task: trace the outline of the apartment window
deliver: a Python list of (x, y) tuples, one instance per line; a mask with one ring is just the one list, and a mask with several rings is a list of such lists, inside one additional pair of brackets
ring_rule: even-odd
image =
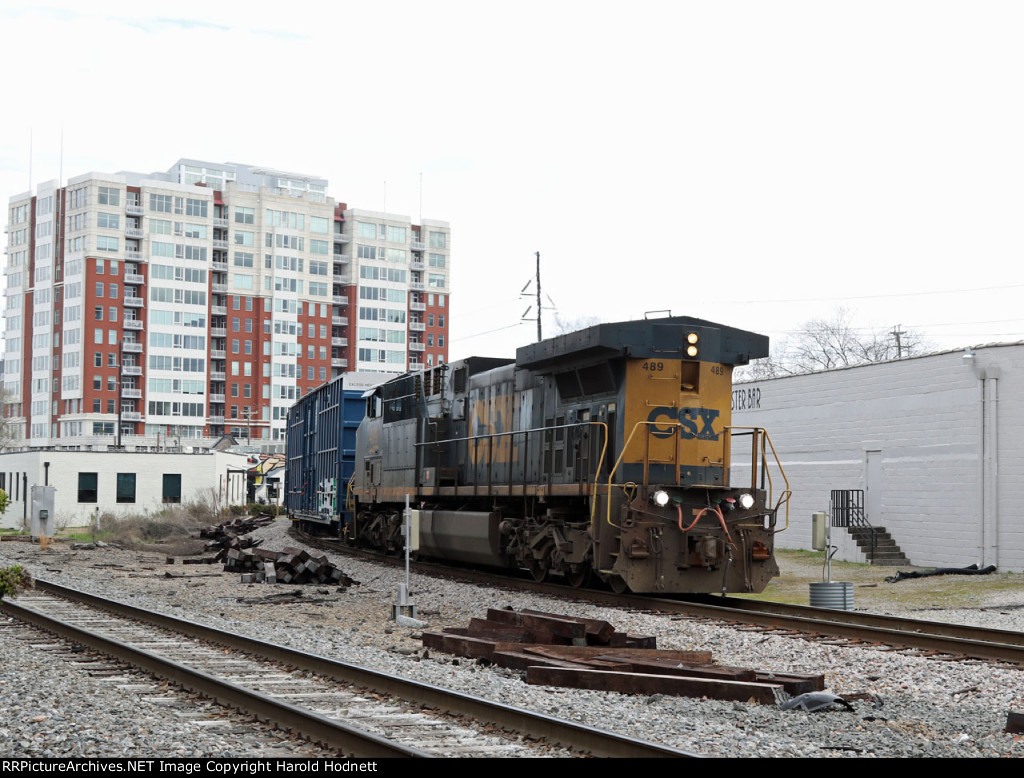
[(150, 210), (160, 212), (170, 213), (172, 210), (172, 197), (168, 195), (150, 194)]
[(431, 231), (429, 234), (429, 244), (431, 248), (446, 248), (446, 234), (442, 232), (435, 232)]
[(95, 288), (95, 297), (104, 297), (105, 286), (103, 282), (97, 282)]
[(99, 212), (97, 215), (97, 228), (118, 229), (120, 227), (118, 214)]
[(94, 367), (102, 367), (103, 363), (102, 354), (101, 352), (94, 352)]
[(120, 191), (115, 188), (101, 186), (98, 189), (98, 203), (102, 205), (111, 205), (115, 206), (119, 205), (119, 197)]
[(235, 223), (254, 225), (254, 208), (240, 207), (235, 207)]
[(102, 321), (104, 317), (104, 308), (101, 306), (96, 306), (94, 314), (94, 318), (98, 321)]
[(186, 199), (186, 215), (202, 217), (207, 217), (208, 213), (208, 201), (190, 198)]
[(119, 503), (136, 503), (136, 473), (117, 473), (116, 500)]
[(96, 503), (98, 500), (98, 473), (94, 472), (80, 472), (78, 475), (78, 503)]
[(162, 499), (162, 503), (181, 503), (181, 474), (163, 474)]

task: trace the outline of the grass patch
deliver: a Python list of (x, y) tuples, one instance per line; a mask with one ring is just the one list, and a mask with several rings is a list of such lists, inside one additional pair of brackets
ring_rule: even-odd
[[(928, 618), (926, 610), (963, 609), (1019, 604), (1024, 607), (1024, 574), (998, 572), (986, 575), (941, 575), (889, 583), (885, 579), (896, 575), (900, 568), (832, 560), (830, 580), (851, 582), (853, 586), (854, 609), (881, 612), (898, 611), (921, 611), (920, 618)], [(762, 593), (738, 595), (749, 599), (768, 600), (800, 605), (809, 605), (810, 583), (828, 580), (825, 552), (776, 549), (776, 558), (780, 568), (780, 575), (770, 583)]]

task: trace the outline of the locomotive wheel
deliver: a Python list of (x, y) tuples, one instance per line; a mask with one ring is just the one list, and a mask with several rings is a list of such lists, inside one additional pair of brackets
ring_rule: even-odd
[(591, 568), (589, 563), (583, 562), (576, 566), (567, 573), (567, 579), (569, 584), (574, 588), (581, 588), (585, 586), (589, 583), (591, 576)]
[(614, 593), (618, 594), (622, 594), (630, 590), (624, 579), (617, 575), (610, 575), (607, 579), (607, 583)]
[(534, 581), (539, 583), (544, 581), (548, 572), (548, 568), (542, 560), (531, 559), (528, 565), (529, 572)]

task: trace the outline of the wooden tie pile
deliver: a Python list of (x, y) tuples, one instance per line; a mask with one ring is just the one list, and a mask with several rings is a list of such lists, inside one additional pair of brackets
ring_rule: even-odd
[(441, 632), (423, 632), (423, 646), (463, 657), (470, 657), (526, 673), (526, 682), (532, 684), (637, 694), (662, 694), (775, 704), (790, 696), (824, 689), (824, 675), (777, 673), (715, 664), (710, 651), (658, 650), (655, 637), (636, 636), (618, 632), (607, 622), (530, 610), (488, 609), (486, 619), (473, 618), (467, 627), (446, 628)]
[(259, 548), (262, 541), (244, 535), (275, 520), (271, 517), (245, 517), (225, 524), (212, 526), (200, 531), (200, 537), (211, 540), (206, 547), (207, 551), (217, 550), (213, 558), (183, 559), (182, 564), (210, 563), (224, 563), (224, 571), (241, 573), (242, 583), (331, 584), (342, 586), (350, 586), (355, 582), (329, 561), (326, 555), (315, 556), (306, 551), (289, 546), (280, 551)]
[(242, 583), (334, 584), (348, 587), (354, 581), (347, 576), (337, 567), (330, 563), (326, 555), (314, 556), (306, 551), (291, 547), (287, 547), (279, 552), (257, 548), (250, 550), (229, 549), (226, 556), (224, 570), (242, 572)]

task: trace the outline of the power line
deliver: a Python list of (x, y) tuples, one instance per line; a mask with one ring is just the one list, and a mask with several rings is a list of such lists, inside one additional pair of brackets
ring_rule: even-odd
[(926, 291), (837, 297), (821, 297), (817, 296), (783, 299), (773, 299), (761, 298), (745, 300), (731, 300), (730, 303), (745, 305), (759, 303), (767, 303), (771, 304), (780, 303), (821, 302), (839, 302), (847, 300), (865, 300), (904, 297), (911, 297), (979, 292), (999, 291), (1024, 288), (1024, 284), (965, 289), (959, 289)]

